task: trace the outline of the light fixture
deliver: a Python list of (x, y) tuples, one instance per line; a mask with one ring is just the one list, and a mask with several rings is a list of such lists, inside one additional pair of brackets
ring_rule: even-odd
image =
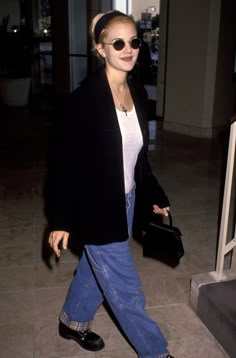
[(17, 33), (19, 31), (18, 26), (14, 25), (13, 27), (12, 25), (12, 32)]
[(156, 11), (156, 7), (154, 6), (149, 6), (146, 8), (146, 12), (147, 14), (149, 9), (152, 11), (150, 12), (155, 12)]

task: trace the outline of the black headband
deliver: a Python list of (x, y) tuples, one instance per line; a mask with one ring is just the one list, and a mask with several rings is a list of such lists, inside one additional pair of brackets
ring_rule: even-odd
[(105, 27), (109, 21), (113, 19), (114, 17), (119, 16), (123, 16), (128, 17), (127, 15), (119, 11), (115, 10), (107, 13), (102, 16), (97, 22), (94, 29), (94, 34), (95, 42), (98, 43), (101, 32)]

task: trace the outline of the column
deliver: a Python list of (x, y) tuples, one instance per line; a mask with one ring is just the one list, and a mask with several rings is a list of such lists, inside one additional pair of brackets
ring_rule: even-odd
[(113, 9), (118, 10), (126, 14), (128, 14), (129, 8), (128, 4), (128, 0), (113, 0)]
[(68, 7), (69, 5), (69, 56), (70, 78), (70, 91), (72, 91), (78, 87), (79, 83), (83, 80), (87, 73), (87, 36), (88, 32), (87, 15), (87, 0), (69, 0)]
[(236, 23), (234, 17), (236, 9), (236, 4), (234, 0), (225, 1), (219, 0), (178, 0), (180, 1), (169, 0), (168, 43), (166, 69), (165, 100), (164, 129), (198, 137), (211, 137), (218, 133), (232, 114), (233, 106), (233, 83), (232, 79), (234, 63), (234, 56), (236, 36)]

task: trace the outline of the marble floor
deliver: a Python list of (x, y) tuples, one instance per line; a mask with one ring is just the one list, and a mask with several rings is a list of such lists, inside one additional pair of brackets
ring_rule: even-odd
[[(27, 109), (17, 110), (2, 109), (0, 115), (0, 287), (0, 358), (129, 358), (137, 356), (116, 326), (104, 307), (100, 308), (95, 320), (94, 330), (104, 338), (106, 346), (100, 353), (87, 352), (71, 341), (66, 341), (59, 337), (57, 332), (58, 316), (77, 262), (77, 256), (70, 251), (64, 252), (60, 260), (56, 261), (46, 243), (46, 223), (43, 212), (43, 186), (46, 170), (45, 162), (50, 122), (50, 113), (33, 112)], [(192, 275), (214, 270), (222, 187), (221, 183), (224, 166), (227, 138), (227, 134), (214, 140), (198, 139), (163, 131), (158, 129), (157, 139), (152, 141), (150, 156), (153, 169), (169, 196), (174, 223), (181, 229), (186, 253), (177, 267), (173, 269), (156, 260), (142, 257), (142, 249), (139, 243), (132, 239), (131, 244), (134, 257), (142, 282), (147, 302), (147, 309), (151, 317), (158, 322), (169, 342), (170, 352), (177, 358), (225, 358), (227, 355), (204, 326), (189, 306), (190, 279)]]

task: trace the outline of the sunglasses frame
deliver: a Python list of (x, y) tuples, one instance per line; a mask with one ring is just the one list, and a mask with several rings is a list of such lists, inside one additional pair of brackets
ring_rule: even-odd
[[(121, 38), (117, 38), (113, 40), (114, 41), (107, 43), (109, 42), (103, 42), (103, 44), (110, 45), (112, 45), (114, 49), (114, 50), (118, 51), (122, 51), (125, 47), (125, 44), (128, 43), (129, 43), (132, 49), (136, 50), (140, 48), (142, 43), (141, 39), (138, 37), (133, 37), (133, 38), (127, 41), (125, 41)], [(139, 40), (140, 43), (138, 47), (136, 48), (135, 49), (132, 45), (132, 41), (134, 41), (135, 40)], [(119, 49), (118, 47), (118, 50), (115, 46), (115, 44), (118, 42), (123, 42), (123, 47)]]

